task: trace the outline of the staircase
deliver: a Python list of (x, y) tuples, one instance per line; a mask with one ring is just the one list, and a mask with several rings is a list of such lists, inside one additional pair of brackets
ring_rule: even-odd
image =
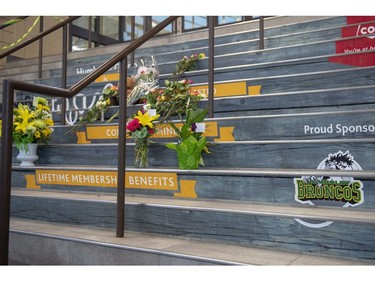
[[(30, 264), (213, 265), (360, 265), (375, 264), (375, 188), (375, 161), (373, 156), (375, 135), (374, 58), (373, 39), (364, 36), (348, 35), (352, 29), (375, 25), (375, 18), (343, 17), (313, 18), (277, 25), (279, 18), (267, 19), (275, 23), (265, 31), (265, 50), (257, 50), (257, 31), (252, 29), (216, 36), (215, 41), (215, 117), (205, 119), (211, 154), (203, 154), (206, 166), (196, 170), (179, 170), (175, 153), (164, 146), (175, 138), (167, 131), (159, 132), (150, 148), (149, 169), (133, 169), (134, 145), (130, 139), (127, 144), (125, 222), (125, 238), (115, 238), (116, 219), (117, 123), (98, 123), (90, 125), (76, 135), (66, 134), (72, 126), (56, 124), (52, 142), (39, 148), (39, 159), (35, 168), (20, 167), (16, 161), (17, 150), (13, 150), (11, 214), (10, 259), (13, 263)], [(193, 53), (207, 53), (207, 37), (153, 47), (146, 46), (135, 53), (136, 59), (147, 59), (151, 54), (156, 57), (161, 75), (160, 84), (168, 77), (181, 57)], [(86, 71), (98, 66), (111, 56), (113, 47), (104, 50), (88, 51), (86, 56), (73, 54), (68, 64), (68, 84), (73, 84), (81, 79)], [(201, 60), (196, 70), (186, 73), (199, 91), (207, 88), (207, 61)], [(31, 78), (34, 82), (58, 86), (61, 73), (58, 62), (47, 63), (44, 79)], [(114, 68), (100, 81), (89, 86), (83, 94), (92, 95), (101, 90), (119, 70)], [(350, 41), (351, 46), (369, 44), (368, 50), (361, 52), (341, 54), (338, 49)], [(22, 70), (35, 68), (32, 62), (14, 62), (14, 69), (26, 64)], [(136, 105), (129, 108), (130, 115), (140, 107)], [(76, 97), (75, 102), (83, 106), (84, 99)], [(368, 65), (348, 65), (356, 63), (366, 61)], [(107, 117), (117, 110), (114, 106)], [(324, 192), (320, 191), (319, 183), (324, 186)], [(23, 99), (28, 93), (19, 93)], [(200, 105), (206, 107), (207, 100)]]

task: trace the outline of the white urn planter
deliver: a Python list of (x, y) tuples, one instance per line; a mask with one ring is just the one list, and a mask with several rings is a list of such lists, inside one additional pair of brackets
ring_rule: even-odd
[(19, 149), (19, 153), (16, 158), (21, 162), (20, 166), (26, 167), (30, 167), (35, 166), (35, 160), (36, 162), (39, 158), (39, 155), (38, 157), (37, 152), (38, 144), (34, 143), (31, 143), (27, 144), (27, 150), (23, 148)]

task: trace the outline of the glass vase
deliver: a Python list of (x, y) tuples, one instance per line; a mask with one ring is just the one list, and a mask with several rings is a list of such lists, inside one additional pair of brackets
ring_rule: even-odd
[(135, 142), (135, 167), (138, 168), (147, 168), (148, 166), (148, 157), (149, 149), (148, 142), (148, 138), (143, 138), (141, 139), (136, 139)]

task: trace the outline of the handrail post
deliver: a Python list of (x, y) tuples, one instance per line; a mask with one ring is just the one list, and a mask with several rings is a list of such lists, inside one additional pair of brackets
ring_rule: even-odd
[(92, 16), (89, 16), (88, 19), (88, 49), (91, 49), (92, 41)]
[(117, 179), (118, 177), (117, 188), (117, 216), (116, 237), (124, 237), (124, 229), (125, 209), (124, 211), (125, 203), (125, 180), (126, 158), (126, 128), (127, 94), (127, 55), (120, 62), (120, 79), (119, 92), (120, 90), (119, 99), (119, 120), (118, 155), (118, 172)]
[[(131, 16), (131, 41), (132, 43), (135, 39), (135, 16)], [(135, 65), (135, 51), (134, 51), (132, 52), (131, 53), (131, 59), (130, 64), (133, 68)]]
[(208, 16), (208, 21), (209, 37), (208, 48), (209, 46), (208, 54), (209, 58), (208, 63), (208, 117), (213, 119), (214, 115), (214, 17), (212, 16)]
[[(68, 51), (67, 36), (67, 25), (63, 25), (63, 36), (62, 40), (63, 44), (62, 49), (62, 79), (61, 84), (62, 82), (62, 88), (66, 89), (67, 85), (67, 55)], [(61, 124), (64, 125), (66, 124), (65, 120), (66, 110), (66, 98), (61, 98), (62, 105), (61, 110), (60, 116), (61, 120)]]
[(0, 265), (8, 265), (9, 238), (10, 210), (10, 192), (11, 188), (12, 156), (12, 135), (14, 91), (13, 87), (8, 79), (4, 79), (3, 84), (2, 107), (2, 128), (1, 149), (0, 154), (1, 158), (0, 173)]
[(259, 18), (259, 49), (264, 49), (264, 18), (265, 17), (261, 16)]

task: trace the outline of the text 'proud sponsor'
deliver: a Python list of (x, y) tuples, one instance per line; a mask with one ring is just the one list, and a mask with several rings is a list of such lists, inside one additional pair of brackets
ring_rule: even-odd
[(331, 124), (327, 126), (316, 126), (304, 125), (304, 134), (306, 135), (323, 134), (334, 134), (332, 133), (339, 134), (343, 136), (344, 136), (351, 133), (371, 133), (375, 132), (375, 125), (371, 124), (355, 125)]

